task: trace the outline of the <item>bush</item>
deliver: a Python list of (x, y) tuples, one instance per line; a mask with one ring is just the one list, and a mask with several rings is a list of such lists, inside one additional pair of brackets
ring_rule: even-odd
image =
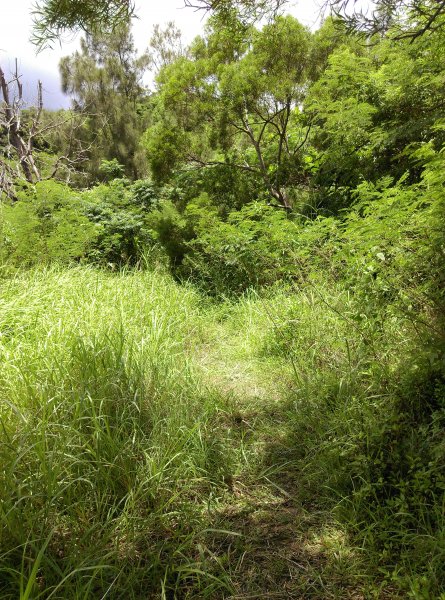
[(137, 182), (132, 185), (125, 179), (115, 179), (108, 184), (100, 184), (82, 194), (85, 204), (85, 213), (89, 220), (97, 226), (98, 234), (95, 242), (88, 255), (89, 260), (97, 263), (115, 266), (126, 264), (135, 264), (140, 260), (147, 248), (153, 245), (153, 240), (146, 222), (147, 214), (156, 203), (155, 193), (151, 185), (145, 182)]
[(85, 215), (82, 197), (63, 184), (53, 181), (42, 181), (19, 192), (17, 201), (12, 204), (2, 204), (0, 208), (2, 215), (0, 226), (0, 234), (2, 242), (0, 246), (0, 260), (16, 267), (31, 266), (37, 264), (47, 264), (53, 261), (64, 263), (85, 259), (98, 237), (98, 229)]
[(214, 217), (206, 220), (198, 219), (196, 210), (192, 213), (189, 208), (189, 219), (193, 215), (198, 222), (196, 229), (197, 236), (187, 244), (189, 252), (186, 257), (181, 271), (184, 276), (189, 276), (203, 289), (213, 294), (238, 294), (248, 289), (267, 286), (294, 276), (297, 270), (291, 252), (292, 246), (299, 228), (288, 219), (285, 213), (259, 202), (247, 205), (239, 211), (231, 212), (226, 223)]
[(82, 192), (76, 192), (66, 185), (53, 181), (42, 181), (33, 186), (27, 186), (20, 192), (18, 202), (1, 205), (2, 217), (0, 228), (1, 239), (0, 260), (14, 266), (29, 266), (56, 261), (64, 263), (82, 260), (115, 267), (126, 264), (136, 264), (155, 243), (148, 221), (148, 214), (158, 206), (160, 192), (148, 181), (138, 181), (132, 184), (127, 179), (114, 179), (106, 184), (101, 184)]
[(215, 221), (217, 210), (205, 192), (187, 204), (184, 210), (180, 212), (174, 203), (169, 199), (164, 199), (150, 216), (148, 221), (153, 231), (153, 235), (163, 247), (169, 259), (172, 271), (176, 274), (181, 273), (184, 257), (191, 252), (189, 242), (197, 237), (200, 231), (204, 230)]
[(111, 160), (102, 160), (99, 169), (99, 173), (104, 181), (109, 181), (120, 178), (124, 177), (125, 171), (125, 167), (115, 158)]
[[(414, 598), (436, 598), (444, 588), (445, 522), (443, 516), (445, 497), (445, 450), (443, 442), (443, 428), (445, 424), (445, 357), (443, 273), (443, 219), (445, 203), (443, 153), (423, 148), (422, 157), (427, 158), (422, 181), (408, 186), (404, 178), (396, 183), (387, 178), (376, 184), (363, 183), (356, 189), (356, 204), (343, 220), (337, 222), (321, 248), (312, 251), (316, 259), (307, 262), (312, 268), (301, 295), (296, 295), (295, 304), (275, 316), (278, 325), (265, 340), (264, 353), (291, 356), (298, 379), (287, 416), (293, 430), (289, 446), (293, 448), (295, 464), (299, 470), (304, 497), (336, 512), (339, 518), (348, 524), (359, 546), (364, 547), (369, 565), (372, 561), (389, 581)], [(309, 236), (321, 226), (316, 222), (307, 226), (304, 236)], [(297, 257), (309, 251), (301, 237)], [(316, 306), (309, 311), (306, 306), (308, 301)]]

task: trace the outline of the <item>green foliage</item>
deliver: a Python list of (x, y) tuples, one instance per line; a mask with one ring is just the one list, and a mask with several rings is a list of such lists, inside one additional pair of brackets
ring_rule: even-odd
[(341, 18), (349, 31), (358, 32), (367, 36), (378, 34), (379, 35), (385, 34), (389, 39), (400, 40), (415, 40), (432, 32), (440, 31), (445, 25), (445, 7), (432, 1), (416, 0), (377, 0), (374, 4), (372, 14), (365, 10), (354, 2), (347, 0), (329, 0), (328, 4), (335, 15)]
[(137, 180), (131, 187), (132, 203), (142, 208), (146, 211), (151, 210), (157, 206), (159, 199), (160, 192), (159, 191), (150, 180)]
[(186, 220), (171, 201), (167, 200), (160, 204), (158, 208), (152, 212), (148, 219), (148, 223), (154, 237), (162, 246), (168, 257), (173, 271), (182, 263), (185, 254), (187, 250), (186, 246), (186, 242), (193, 237), (193, 232)]
[[(123, 165), (126, 175), (135, 179), (143, 175), (145, 166), (143, 152), (139, 144), (141, 135), (146, 125), (145, 116), (141, 106), (145, 99), (145, 92), (141, 81), (148, 64), (148, 57), (144, 55), (137, 57), (133, 40), (128, 26), (122, 26), (110, 33), (96, 33), (81, 40), (81, 51), (61, 60), (60, 67), (63, 91), (72, 96), (74, 111), (83, 113), (85, 120), (77, 135), (83, 142), (84, 147), (89, 147), (87, 168), (93, 180), (104, 174), (108, 178), (120, 175), (117, 165)], [(108, 172), (101, 172), (103, 161), (109, 166)]]
[(174, 126), (162, 121), (147, 130), (144, 137), (146, 141), (145, 145), (150, 166), (154, 179), (157, 183), (164, 183), (170, 178), (182, 155), (186, 147), (187, 140), (185, 135)]
[[(210, 217), (204, 220), (202, 216), (195, 229), (197, 237), (188, 244), (191, 251), (184, 262), (182, 272), (192, 277), (202, 288), (215, 294), (239, 293), (249, 288), (266, 286), (293, 276), (295, 272), (295, 264), (290, 253), (296, 233), (296, 227), (286, 216), (285, 211), (278, 211), (274, 208), (261, 203), (245, 205), (240, 211), (230, 213), (226, 222)], [(195, 208), (195, 215), (199, 214)]]
[(158, 274), (111, 275), (80, 267), (69, 271), (45, 270), (13, 278), (2, 284), (0, 308), (0, 396), (2, 403), (0, 495), (0, 595), (6, 599), (39, 595), (69, 598), (108, 594), (136, 598), (178, 593), (186, 587), (201, 597), (211, 598), (221, 590), (231, 591), (223, 566), (216, 565), (205, 542), (214, 495), (224, 491), (231, 468), (232, 451), (217, 420), (219, 411), (225, 411), (223, 399), (202, 385), (197, 371), (184, 352), (188, 343), (199, 339), (201, 324), (196, 293), (178, 288), (170, 279)]
[(107, 184), (101, 184), (82, 192), (75, 192), (65, 185), (53, 181), (41, 182), (20, 192), (18, 200), (11, 204), (1, 204), (2, 217), (0, 231), (2, 242), (0, 249), (0, 261), (11, 266), (29, 266), (39, 264), (48, 264), (53, 261), (65, 263), (82, 260), (115, 268), (127, 264), (136, 264), (154, 244), (152, 226), (148, 220), (149, 213), (157, 206), (161, 192), (149, 181), (141, 180), (131, 184), (127, 179), (113, 179)]
[(0, 260), (12, 266), (28, 266), (49, 263), (53, 261), (67, 263), (71, 261), (84, 259), (97, 239), (98, 230), (88, 219), (83, 212), (84, 205), (79, 194), (74, 193), (65, 185), (52, 181), (40, 182), (26, 190), (19, 193), (19, 198), (14, 204), (0, 204), (1, 217), (0, 226)]
[(111, 160), (102, 160), (99, 168), (99, 172), (106, 182), (115, 179), (124, 178), (124, 166), (122, 165), (115, 158)]
[[(356, 191), (356, 203), (341, 222), (327, 228), (323, 243), (306, 250), (310, 277), (303, 283), (295, 299), (288, 297), (277, 300), (273, 317), (275, 326), (264, 342), (263, 351), (266, 355), (291, 356), (297, 384), (286, 416), (292, 424), (288, 439), (289, 451), (303, 480), (304, 497), (308, 500), (316, 496), (320, 505), (336, 511), (339, 519), (347, 524), (371, 561), (376, 561), (387, 580), (414, 598), (437, 598), (443, 590), (444, 521), (442, 511), (445, 490), (444, 451), (441, 433), (444, 415), (445, 347), (443, 333), (443, 217), (445, 208), (443, 151), (435, 152), (430, 143), (414, 153), (424, 166), (421, 183), (408, 186), (406, 178), (395, 183), (386, 178), (377, 185), (363, 182)], [(320, 227), (323, 220), (305, 228), (307, 232)], [(302, 246), (294, 258), (303, 265)]]
[[(387, 34), (362, 43), (329, 18), (314, 35), (291, 17), (278, 17), (258, 30), (246, 24), (230, 4), (224, 3), (200, 38), (182, 52), (173, 26), (157, 40), (161, 63), (155, 93), (147, 101), (139, 81), (147, 58), (136, 59), (127, 28), (110, 37), (96, 35), (83, 42), (82, 53), (62, 62), (65, 86), (76, 94), (77, 109), (94, 108), (75, 140), (91, 143), (90, 178), (106, 181), (80, 193), (50, 180), (21, 190), (15, 202), (0, 204), (0, 256), (5, 275), (11, 267), (87, 261), (113, 268), (148, 265), (146, 254), (161, 248), (175, 277), (195, 284), (202, 296), (161, 276), (134, 271), (111, 275), (78, 268), (63, 275), (53, 271), (8, 279), (0, 308), (0, 399), (5, 399), (2, 489), (13, 491), (0, 499), (0, 522), (8, 550), (0, 554), (4, 597), (30, 597), (40, 584), (64, 598), (97, 595), (209, 598), (263, 596), (282, 588), (272, 560), (262, 574), (264, 534), (291, 541), (284, 549), (285, 595), (304, 598), (377, 597), (441, 598), (445, 592), (444, 547), (445, 302), (444, 257), (445, 180), (443, 102), (445, 36), (440, 30), (416, 36), (422, 20), (398, 22), (390, 6)], [(36, 137), (45, 172), (64, 144)], [(153, 179), (137, 180), (141, 145), (147, 154)], [(214, 535), (214, 520), (226, 523), (223, 542)], [(239, 544), (226, 541), (230, 528), (246, 537)], [(247, 525), (259, 533), (260, 543), (245, 532)], [(201, 365), (200, 374), (188, 362), (190, 357)], [(315, 527), (319, 546), (309, 545)], [(288, 577), (293, 564), (299, 564), (296, 577)], [(401, 40), (400, 25), (411, 41)]]
[(40, 49), (50, 46), (59, 39), (66, 31), (70, 32), (82, 30), (90, 33), (98, 30), (113, 32), (119, 26), (126, 23), (133, 13), (134, 9), (131, 2), (122, 2), (118, 0), (85, 0), (81, 3), (71, 0), (66, 0), (62, 3), (56, 0), (39, 0), (34, 7), (33, 15), (34, 21), (33, 41)]
[(296, 181), (302, 133), (289, 143), (289, 130), (300, 126), (298, 105), (303, 98), (307, 71), (310, 42), (310, 34), (295, 18), (279, 17), (259, 31), (243, 26), (237, 19), (231, 18), (223, 25), (217, 19), (210, 22), (206, 38), (196, 41), (192, 47), (188, 57), (181, 57), (161, 70), (157, 78), (159, 90), (153, 115), (154, 123), (146, 132), (146, 145), (153, 174), (160, 182), (171, 176), (182, 165), (196, 165), (208, 169), (224, 166), (233, 170), (240, 169), (254, 175), (264, 190), (283, 206), (289, 208), (284, 187), (290, 178)]
[(123, 179), (115, 179), (106, 185), (101, 184), (82, 193), (82, 197), (85, 204), (85, 214), (91, 222), (96, 225), (98, 233), (95, 242), (88, 255), (89, 259), (95, 263), (104, 264), (114, 267), (126, 264), (135, 264), (140, 260), (145, 251), (153, 242), (146, 220), (147, 213), (156, 203), (155, 193), (151, 185), (143, 181), (130, 185), (130, 181)]
[(443, 46), (444, 38), (438, 35), (432, 48), (431, 41), (424, 39), (409, 44), (405, 43), (391, 44), (385, 39), (371, 49), (352, 45), (340, 47), (331, 54), (325, 71), (309, 91), (304, 110), (313, 123), (313, 144), (320, 153), (316, 168), (312, 172), (314, 185), (319, 187), (320, 202), (325, 209), (335, 212), (350, 205), (353, 200), (351, 192), (363, 178), (375, 182), (387, 175), (398, 179), (408, 172), (410, 182), (418, 181), (421, 171), (406, 150), (411, 144), (421, 144), (433, 139), (439, 148), (444, 141), (434, 125), (441, 116), (442, 100), (437, 86), (443, 79), (443, 66), (438, 57), (437, 48)]

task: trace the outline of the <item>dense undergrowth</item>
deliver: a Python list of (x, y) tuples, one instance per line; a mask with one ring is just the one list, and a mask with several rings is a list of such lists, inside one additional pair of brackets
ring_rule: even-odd
[[(408, 41), (384, 36), (366, 46), (329, 18), (314, 35), (291, 17), (279, 18), (259, 31), (229, 15), (211, 20), (205, 36), (160, 68), (155, 94), (144, 97), (131, 119), (151, 125), (130, 147), (114, 132), (85, 166), (89, 188), (44, 178), (34, 183), (14, 180), (0, 203), (0, 595), (1, 599), (184, 598), (410, 598), (428, 600), (445, 599), (445, 391), (444, 254), (445, 180), (443, 104), (443, 28)], [(134, 181), (130, 164), (145, 145), (151, 178)], [(78, 75), (79, 85), (110, 67), (90, 57), (98, 70)], [(99, 48), (115, 53), (115, 39), (103, 39)], [(83, 133), (96, 139), (96, 130), (85, 121)], [(42, 151), (61, 152), (40, 140)], [(117, 162), (115, 144), (128, 162)], [(4, 151), (5, 166), (13, 165), (11, 155)]]
[[(444, 389), (440, 302), (441, 261), (437, 257), (442, 196), (433, 175), (439, 163), (426, 174), (429, 201), (410, 190), (396, 192), (372, 188), (374, 210), (368, 214), (366, 198), (345, 222), (319, 221), (306, 234), (312, 242), (292, 255), (302, 274), (236, 300), (210, 300), (191, 287), (176, 284), (165, 271), (124, 271), (114, 274), (91, 267), (53, 268), (5, 274), (2, 280), (0, 315), (2, 428), (1, 515), (1, 593), (3, 598), (149, 598), (262, 597), (282, 586), (281, 598), (390, 597), (437, 598), (443, 593), (445, 472), (443, 466)], [(329, 269), (320, 268), (327, 256)], [(305, 250), (313, 256), (304, 263)]]

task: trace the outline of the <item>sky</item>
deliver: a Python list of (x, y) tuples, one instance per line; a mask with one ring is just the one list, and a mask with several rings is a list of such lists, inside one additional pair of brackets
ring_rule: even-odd
[[(44, 107), (51, 109), (70, 106), (70, 99), (61, 93), (58, 66), (60, 58), (73, 53), (79, 47), (79, 37), (68, 36), (52, 48), (36, 54), (36, 49), (29, 40), (32, 29), (32, 10), (36, 0), (0, 0), (0, 65), (7, 75), (13, 70), (15, 58), (18, 58), (19, 72), (23, 75), (24, 95), (28, 102), (35, 100), (38, 78), (43, 81)], [(202, 32), (205, 21), (202, 11), (196, 11), (190, 8), (184, 8), (184, 0), (137, 0), (136, 6), (138, 18), (133, 20), (133, 33), (136, 45), (141, 53), (146, 49), (154, 25), (174, 21), (181, 30), (185, 41), (190, 42), (194, 37)], [(320, 18), (320, 6), (324, 0), (290, 0), (287, 11), (312, 29), (316, 28)]]

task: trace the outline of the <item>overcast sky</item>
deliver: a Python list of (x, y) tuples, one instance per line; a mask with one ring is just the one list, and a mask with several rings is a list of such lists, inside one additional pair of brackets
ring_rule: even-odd
[[(29, 42), (32, 26), (32, 10), (35, 0), (0, 0), (0, 64), (5, 72), (12, 71), (16, 56), (19, 61), (19, 70), (22, 74), (26, 97), (31, 100), (35, 97), (36, 82), (38, 78), (42, 79), (44, 88), (44, 103), (46, 108), (56, 108), (69, 105), (69, 99), (61, 95), (58, 72), (58, 63), (61, 57), (72, 53), (78, 46), (78, 39), (64, 39), (52, 49), (43, 51), (37, 55), (35, 47)], [(142, 52), (147, 47), (153, 27), (157, 23), (164, 24), (172, 19), (183, 32), (185, 41), (189, 42), (201, 32), (205, 21), (202, 12), (184, 7), (184, 0), (137, 0), (137, 13), (139, 18), (134, 20), (133, 33), (137, 48)], [(320, 15), (320, 6), (323, 0), (292, 0), (288, 6), (288, 11), (312, 29), (316, 28)]]

